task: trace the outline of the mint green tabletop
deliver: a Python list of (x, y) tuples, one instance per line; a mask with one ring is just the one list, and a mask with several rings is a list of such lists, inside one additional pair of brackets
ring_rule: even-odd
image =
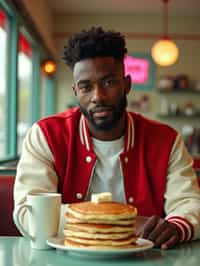
[(165, 266), (181, 266), (185, 265), (194, 266), (200, 266), (200, 241), (194, 241), (194, 242), (185, 244), (173, 249), (165, 251), (158, 249), (153, 248), (153, 249), (146, 251), (135, 253), (131, 255), (123, 257), (113, 257), (103, 258), (73, 255), (70, 252), (53, 249), (47, 250), (35, 250), (31, 248), (28, 241), (22, 237), (0, 237), (0, 266), (26, 266), (30, 265), (35, 266), (102, 266), (116, 265), (125, 266), (133, 265), (148, 266), (154, 266), (158, 265)]

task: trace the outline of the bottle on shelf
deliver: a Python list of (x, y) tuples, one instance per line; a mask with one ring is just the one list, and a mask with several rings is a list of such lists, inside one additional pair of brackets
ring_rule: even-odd
[(160, 115), (163, 115), (164, 116), (169, 114), (169, 105), (168, 101), (164, 96), (161, 100)]

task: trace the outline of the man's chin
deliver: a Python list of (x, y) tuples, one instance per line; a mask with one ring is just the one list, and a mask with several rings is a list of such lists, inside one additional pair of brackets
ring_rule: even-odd
[(115, 126), (112, 120), (99, 119), (98, 121), (96, 120), (90, 121), (93, 123), (91, 123), (94, 128), (98, 130), (104, 131), (108, 131), (115, 127), (116, 125)]

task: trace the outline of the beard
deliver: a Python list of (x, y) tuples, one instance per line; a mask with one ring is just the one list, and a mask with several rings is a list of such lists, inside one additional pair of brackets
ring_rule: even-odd
[[(127, 106), (127, 99), (126, 94), (120, 98), (119, 102), (115, 106), (111, 105), (107, 105), (103, 103), (101, 104), (96, 105), (93, 109), (89, 110), (89, 111), (79, 104), (80, 109), (83, 114), (88, 121), (96, 130), (107, 131), (108, 131), (116, 127), (117, 126), (119, 121), (123, 115)], [(111, 110), (111, 114), (108, 118), (106, 117), (99, 120), (98, 119), (98, 123), (94, 118), (94, 113), (96, 109), (100, 109), (100, 108), (104, 109), (103, 108)]]

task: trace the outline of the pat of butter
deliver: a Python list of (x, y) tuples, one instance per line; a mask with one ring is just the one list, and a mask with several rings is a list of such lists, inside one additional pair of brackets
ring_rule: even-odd
[(109, 192), (103, 192), (105, 193), (93, 194), (92, 193), (91, 200), (93, 203), (107, 202), (107, 201), (111, 202), (112, 200), (112, 194)]

